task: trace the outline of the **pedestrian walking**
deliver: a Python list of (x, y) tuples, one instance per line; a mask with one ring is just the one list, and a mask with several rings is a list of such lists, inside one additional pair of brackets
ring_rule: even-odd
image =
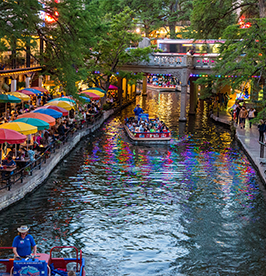
[(252, 124), (251, 120), (255, 118), (255, 114), (256, 110), (254, 108), (250, 108), (249, 110), (248, 108), (248, 118), (250, 127), (251, 129)]
[(248, 116), (248, 111), (244, 108), (246, 107), (242, 107), (239, 113), (239, 121), (240, 119), (239, 124), (241, 129), (244, 128), (245, 128), (245, 121)]
[(241, 108), (238, 102), (237, 101), (235, 109), (235, 113), (236, 125), (238, 124), (239, 119), (239, 115)]
[(262, 120), (260, 120), (260, 124), (258, 125), (259, 135), (259, 141), (263, 142), (264, 140), (264, 133), (266, 129), (266, 126), (264, 121)]

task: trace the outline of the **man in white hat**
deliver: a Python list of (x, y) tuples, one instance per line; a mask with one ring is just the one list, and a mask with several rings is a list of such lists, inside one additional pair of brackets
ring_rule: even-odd
[(15, 259), (17, 257), (25, 258), (31, 254), (31, 252), (33, 246), (34, 255), (38, 254), (37, 253), (37, 247), (35, 242), (33, 238), (29, 233), (28, 235), (29, 228), (25, 225), (20, 226), (22, 227), (17, 228), (18, 232), (19, 232), (18, 236), (15, 237), (12, 245)]

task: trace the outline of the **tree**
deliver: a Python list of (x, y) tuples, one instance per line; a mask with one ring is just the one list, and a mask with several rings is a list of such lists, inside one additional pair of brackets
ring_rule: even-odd
[(232, 89), (239, 88), (242, 84), (243, 88), (247, 82), (252, 81), (254, 88), (260, 89), (259, 86), (265, 87), (266, 73), (266, 47), (264, 42), (266, 38), (265, 30), (266, 26), (266, 17), (261, 19), (249, 19), (251, 26), (250, 28), (240, 29), (238, 25), (233, 25), (227, 28), (225, 33), (226, 41), (221, 47), (221, 58), (217, 64), (216, 68), (216, 72), (219, 72), (219, 75), (230, 76), (224, 79), (222, 83), (231, 85)]
[(189, 23), (193, 5), (192, 6), (193, 1), (191, 0), (166, 0), (164, 4), (163, 10), (164, 16), (163, 15), (164, 24), (165, 28), (167, 25), (169, 28), (169, 34), (170, 38), (175, 39), (177, 38), (176, 26), (181, 26), (186, 27)]
[(92, 7), (91, 4), (87, 5), (86, 6), (82, 0), (69, 0), (57, 3), (55, 2), (50, 2), (45, 6), (45, 11), (55, 22), (51, 24), (46, 23), (44, 27), (39, 27), (37, 31), (40, 37), (45, 42), (45, 51), (38, 57), (44, 67), (45, 71), (44, 73), (49, 74), (54, 81), (62, 86), (70, 94), (75, 95), (77, 91), (76, 82), (86, 78), (86, 68), (84, 64), (85, 57), (89, 50), (90, 46), (92, 46), (96, 43), (95, 28), (99, 28), (97, 17), (93, 11), (88, 7)]
[(234, 0), (215, 0), (211, 1), (207, 0), (193, 0), (193, 10), (191, 18), (191, 27), (187, 29), (193, 37), (201, 39), (214, 38), (219, 38), (223, 37), (223, 33), (227, 26), (237, 23), (238, 17), (237, 12), (243, 12), (253, 10), (256, 14), (259, 9), (262, 16), (263, 12), (263, 9), (265, 9), (265, 5), (264, 0), (259, 1), (255, 0), (244, 0), (240, 1)]
[(7, 60), (2, 60), (5, 64), (9, 63), (10, 65), (15, 66), (17, 57), (22, 54), (27, 51), (27, 47), (32, 47), (36, 46), (36, 39), (31, 37), (32, 34), (35, 33), (35, 27), (41, 22), (38, 12), (40, 11), (41, 7), (40, 3), (36, 0), (22, 0), (18, 1), (10, 0), (0, 1), (0, 50), (3, 54), (4, 51), (12, 51), (12, 53)]
[[(127, 7), (124, 11), (112, 17), (112, 16), (107, 15), (102, 19), (104, 31), (98, 34), (98, 39), (97, 44), (92, 47), (86, 58), (86, 64), (88, 71), (88, 82), (93, 82), (96, 86), (101, 87), (107, 90), (109, 86), (111, 78), (114, 75), (129, 79), (136, 79), (141, 77), (140, 74), (136, 74), (129, 72), (118, 71), (119, 66), (125, 64), (144, 60), (148, 61), (151, 48), (146, 48), (142, 49), (138, 48), (130, 50), (126, 50), (133, 44), (137, 44), (141, 39), (141, 36), (135, 32), (136, 26), (136, 20), (133, 19), (133, 12)], [(95, 74), (95, 71), (102, 73), (100, 74)]]

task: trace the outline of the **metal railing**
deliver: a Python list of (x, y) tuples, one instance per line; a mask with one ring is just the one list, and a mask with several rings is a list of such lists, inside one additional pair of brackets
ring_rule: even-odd
[(266, 146), (266, 144), (261, 141), (258, 141), (260, 145), (260, 158), (264, 158), (264, 149)]

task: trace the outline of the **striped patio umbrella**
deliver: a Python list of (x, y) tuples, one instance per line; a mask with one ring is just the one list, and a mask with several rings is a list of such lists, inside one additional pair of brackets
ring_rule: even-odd
[(41, 130), (49, 129), (50, 127), (49, 123), (46, 122), (42, 120), (34, 118), (24, 117), (25, 118), (20, 118), (13, 121), (14, 122), (21, 122), (34, 126), (38, 128), (38, 131)]
[(10, 95), (14, 96), (18, 98), (22, 101), (29, 101), (30, 99), (31, 98), (27, 95), (23, 93), (19, 92), (9, 92), (7, 93), (6, 94), (6, 95)]
[(31, 112), (29, 113), (25, 113), (21, 115), (20, 115), (16, 118), (19, 118), (17, 119), (26, 117), (30, 118), (34, 118), (42, 120), (48, 123), (49, 123), (50, 126), (54, 126), (55, 124), (55, 119), (52, 117), (48, 115), (40, 113), (35, 113)]
[(21, 122), (9, 122), (0, 125), (0, 130), (1, 128), (14, 130), (22, 134), (27, 135), (36, 133), (38, 131), (37, 127)]
[(83, 96), (88, 97), (92, 100), (100, 100), (100, 96), (90, 92), (83, 92), (79, 95)]
[(42, 96), (43, 94), (44, 93), (36, 89), (30, 88), (26, 88), (22, 90), (26, 90), (35, 93), (33, 94), (40, 96), (38, 95)]
[(68, 110), (65, 109), (61, 107), (52, 105), (47, 105), (40, 107), (34, 110), (43, 109), (52, 109), (56, 111), (60, 112), (64, 115), (62, 116), (68, 116)]
[(39, 108), (41, 109), (37, 109), (32, 112), (35, 113), (40, 113), (51, 116), (52, 117), (56, 119), (59, 118), (61, 118), (63, 114), (62, 113), (52, 109)]
[(66, 97), (62, 97), (58, 98), (55, 98), (49, 101), (48, 103), (55, 101), (60, 101), (73, 102), (71, 103), (76, 104), (76, 101), (70, 98)]
[(106, 94), (106, 91), (100, 88), (96, 87), (91, 87), (85, 90), (95, 90), (103, 93)]
[(69, 110), (74, 109), (75, 109), (75, 104), (71, 102), (65, 101), (48, 101), (50, 102), (46, 105), (52, 105), (61, 107), (69, 111)]
[(30, 87), (33, 89), (38, 90), (44, 93), (48, 93), (48, 90), (42, 87)]
[(24, 89), (16, 91), (19, 92), (20, 92), (25, 94), (29, 96), (35, 96), (36, 94), (28, 90)]
[(105, 93), (103, 93), (97, 90), (87, 89), (89, 90), (85, 90), (81, 92), (84, 93), (89, 93), (87, 92), (92, 93), (93, 93), (101, 97), (101, 98), (105, 96)]

